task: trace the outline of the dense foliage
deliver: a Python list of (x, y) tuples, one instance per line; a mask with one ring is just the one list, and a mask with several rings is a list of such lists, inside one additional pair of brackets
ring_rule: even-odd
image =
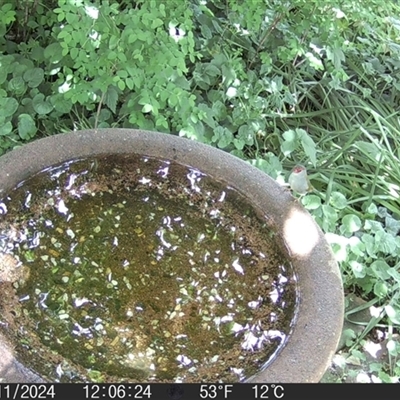
[(400, 324), (400, 213), (399, 209), (400, 171), (400, 32), (399, 7), (395, 1), (301, 0), (191, 0), (90, 1), (80, 0), (3, 0), (0, 4), (0, 153), (44, 135), (85, 128), (128, 127), (162, 131), (183, 136), (216, 146), (246, 160), (283, 183), (292, 165), (299, 162), (308, 166), (316, 192), (301, 199), (325, 232), (340, 263), (347, 293), (354, 292), (367, 300), (366, 307), (374, 307), (375, 315), (359, 336), (348, 334), (348, 346), (352, 351), (361, 346), (367, 334), (377, 327), (384, 330), (391, 362), (368, 371), (385, 382), (400, 376), (400, 344), (394, 338)]

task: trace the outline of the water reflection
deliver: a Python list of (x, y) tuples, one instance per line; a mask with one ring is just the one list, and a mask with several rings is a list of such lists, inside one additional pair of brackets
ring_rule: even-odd
[[(105, 380), (130, 379), (144, 381), (226, 381), (245, 380), (272, 359), (290, 332), (296, 299), (293, 271), (274, 242), (268, 226), (247, 201), (231, 188), (223, 187), (199, 171), (169, 162), (150, 159), (117, 159), (111, 158), (73, 162), (47, 170), (47, 175), (37, 176), (21, 185), (0, 204), (0, 210), (6, 217), (0, 224), (0, 247), (7, 258), (3, 259), (1, 277), (13, 283), (19, 298), (19, 307), (23, 306), (23, 313), (9, 324), (24, 326), (28, 340), (36, 342), (40, 338), (43, 354), (49, 349), (59, 354), (64, 359), (46, 375), (53, 379), (80, 376), (82, 380), (92, 379), (91, 370), (100, 371)], [(13, 274), (19, 266), (23, 273)]]

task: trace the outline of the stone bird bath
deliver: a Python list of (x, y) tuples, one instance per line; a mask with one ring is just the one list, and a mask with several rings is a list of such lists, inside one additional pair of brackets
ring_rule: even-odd
[[(173, 160), (181, 164), (190, 166), (227, 184), (247, 196), (253, 204), (269, 216), (274, 228), (283, 241), (297, 278), (298, 294), (297, 312), (290, 337), (275, 359), (264, 369), (251, 378), (250, 382), (269, 383), (318, 382), (327, 368), (336, 349), (341, 333), (344, 307), (342, 282), (338, 266), (322, 232), (309, 214), (290, 193), (265, 174), (241, 160), (215, 148), (172, 135), (130, 129), (105, 129), (97, 131), (91, 130), (56, 135), (27, 144), (0, 157), (0, 200), (20, 182), (48, 167), (74, 159), (113, 153), (118, 154), (134, 153), (162, 159)], [(43, 380), (38, 373), (29, 369), (17, 360), (13, 352), (13, 346), (0, 330), (0, 382), (39, 382)]]

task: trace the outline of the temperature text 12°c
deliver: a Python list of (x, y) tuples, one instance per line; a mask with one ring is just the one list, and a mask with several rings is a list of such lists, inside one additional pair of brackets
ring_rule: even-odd
[(265, 384), (259, 384), (261, 385), (256, 385), (252, 386), (254, 397), (254, 399), (282, 399), (284, 396), (284, 389), (282, 385), (278, 385), (272, 384), (269, 385)]

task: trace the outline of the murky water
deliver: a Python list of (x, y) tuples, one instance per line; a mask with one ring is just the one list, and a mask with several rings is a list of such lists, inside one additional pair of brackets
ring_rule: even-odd
[(0, 291), (1, 330), (15, 343), (19, 356), (30, 366), (52, 381), (74, 382), (85, 381), (223, 382), (243, 381), (265, 366), (285, 343), (290, 332), (296, 308), (296, 285), (293, 271), (266, 219), (238, 192), (194, 169), (172, 162), (134, 156), (110, 156), (94, 159), (73, 161), (47, 170), (22, 183), (0, 203)]

